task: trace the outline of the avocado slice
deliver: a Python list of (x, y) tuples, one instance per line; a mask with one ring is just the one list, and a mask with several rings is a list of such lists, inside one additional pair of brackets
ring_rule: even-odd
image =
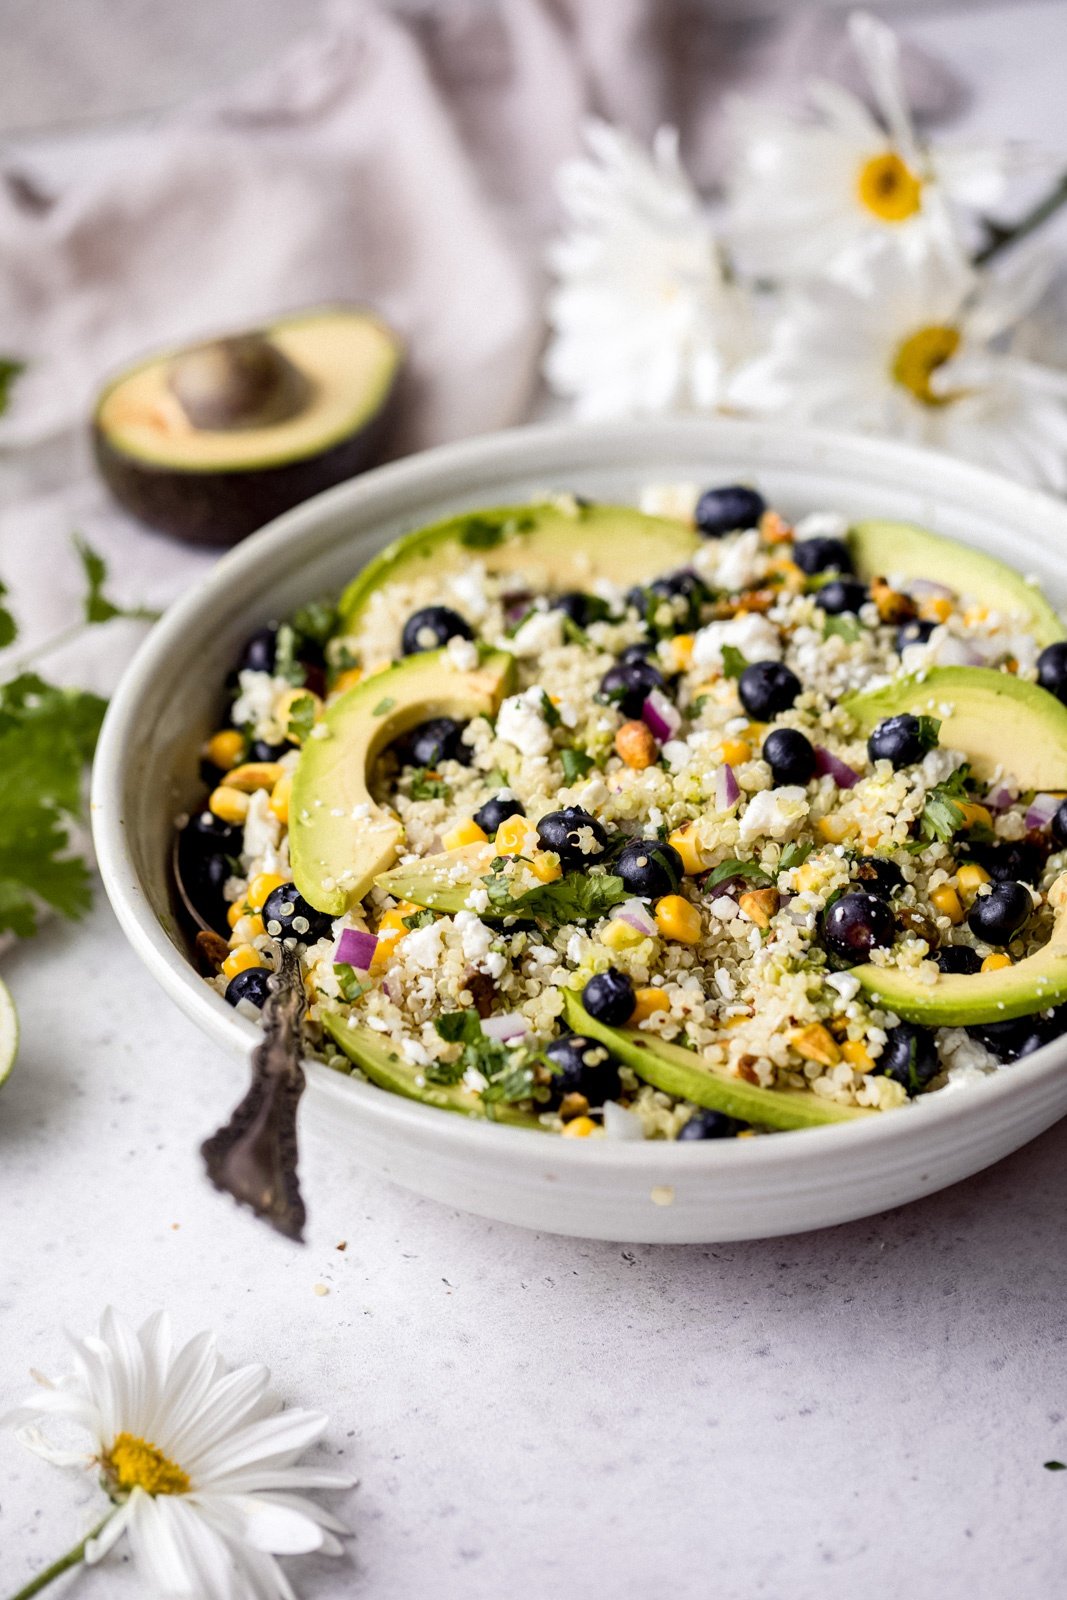
[(647, 1082), (666, 1093), (747, 1122), (781, 1130), (800, 1129), (860, 1119), (875, 1114), (865, 1108), (844, 1106), (805, 1090), (773, 1090), (754, 1085), (707, 1064), (698, 1053), (636, 1030), (612, 1028), (591, 1018), (573, 991), (565, 992), (565, 1020), (575, 1032), (598, 1039)]
[(91, 425), (97, 466), (119, 503), (148, 525), (191, 542), (228, 546), (308, 497), (375, 464), (384, 454), (392, 421), (392, 401), (403, 352), (397, 336), (378, 318), (363, 308), (339, 306), (302, 311), (255, 331), (156, 355), (113, 379), (98, 396)]
[(1067, 872), (1056, 879), (1048, 894), (1055, 913), (1050, 939), (1041, 950), (1010, 967), (971, 975), (939, 973), (933, 983), (924, 983), (907, 971), (864, 964), (851, 970), (867, 996), (905, 1020), (935, 1026), (963, 1026), (1014, 1019), (1061, 1004), (1067, 999)]
[(991, 668), (935, 667), (922, 674), (897, 678), (881, 689), (844, 696), (840, 703), (866, 734), (884, 718), (905, 712), (936, 717), (941, 723), (939, 741), (943, 747), (963, 751), (977, 777), (990, 780), (998, 768), (1008, 771), (1023, 790), (1067, 790), (1067, 706), (1033, 682)]
[(996, 610), (1018, 616), (1043, 646), (1067, 637), (1065, 624), (1037, 588), (1011, 567), (994, 557), (910, 523), (870, 520), (854, 524), (847, 537), (857, 575), (866, 580), (891, 574), (941, 583)]
[(290, 861), (297, 890), (317, 909), (335, 916), (359, 904), (378, 876), (394, 863), (404, 834), (400, 820), (372, 801), (367, 782), (372, 764), (385, 747), (421, 722), (441, 715), (464, 719), (494, 714), (513, 681), (514, 659), (504, 652), (490, 654), (472, 671), (458, 671), (445, 650), (419, 653), (356, 685), (328, 708), (320, 725), (326, 732), (304, 741), (293, 781), (289, 812)]
[(690, 561), (701, 543), (697, 533), (678, 522), (649, 516), (628, 507), (592, 504), (564, 496), (558, 501), (483, 509), (458, 515), (405, 535), (387, 546), (345, 589), (339, 606), (345, 632), (354, 632), (373, 593), (383, 584), (402, 581), (429, 571), (436, 575), (461, 569), (477, 558), (491, 573), (524, 572), (544, 590), (586, 589), (598, 579), (606, 578), (625, 587), (640, 584)]
[[(466, 846), (440, 854), (421, 858), (415, 862), (387, 870), (375, 878), (375, 885), (399, 899), (446, 914), (453, 914), (466, 909), (470, 892), (488, 872), (497, 852), (491, 843)], [(486, 921), (509, 913), (495, 910), (491, 906), (479, 915)]]
[(325, 1013), (322, 1018), (323, 1027), (342, 1051), (374, 1084), (383, 1089), (437, 1108), (472, 1117), (545, 1131), (536, 1114), (508, 1104), (493, 1104), (491, 1116), (480, 1096), (462, 1084), (448, 1085), (419, 1080), (421, 1075), (418, 1069), (406, 1061), (386, 1043), (382, 1036), (369, 1029), (354, 1027), (337, 1014)]

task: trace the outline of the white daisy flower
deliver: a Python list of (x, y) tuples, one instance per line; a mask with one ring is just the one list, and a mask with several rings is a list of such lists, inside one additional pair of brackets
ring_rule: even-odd
[(677, 130), (665, 127), (656, 134), (650, 153), (629, 135), (600, 121), (589, 121), (584, 129), (591, 156), (565, 164), (558, 177), (559, 193), (572, 227), (550, 250), (549, 263), (560, 280), (546, 307), (553, 334), (543, 366), (552, 389), (574, 400), (577, 416), (602, 418), (690, 408), (708, 411), (720, 404), (731, 368), (748, 348), (746, 305), (741, 291), (727, 281), (718, 246), (702, 204), (679, 162)]
[[(294, 1463), (328, 1426), (325, 1416), (299, 1409), (283, 1409), (268, 1389), (270, 1371), (258, 1365), (228, 1371), (218, 1354), (213, 1334), (201, 1333), (176, 1350), (166, 1314), (155, 1314), (137, 1331), (109, 1308), (101, 1320), (99, 1335), (74, 1341), (75, 1371), (45, 1388), (5, 1418), (28, 1447), (59, 1465), (86, 1465), (96, 1470), (115, 1507), (91, 1535), (47, 1576), (55, 1576), (78, 1559), (98, 1563), (125, 1534), (145, 1582), (161, 1595), (213, 1600), (295, 1600), (293, 1590), (274, 1556), (318, 1552), (339, 1555), (343, 1548), (336, 1536), (348, 1530), (301, 1491), (351, 1487), (351, 1480), (340, 1473)], [(60, 1449), (39, 1426), (41, 1422), (57, 1422), (89, 1434), (89, 1450)]]
[(818, 118), (808, 123), (757, 105), (735, 104), (732, 111), (733, 135), (739, 146), (739, 163), (731, 181), (730, 242), (743, 269), (774, 281), (830, 277), (857, 282), (864, 274), (871, 248), (890, 238), (912, 263), (932, 248), (954, 250), (964, 216), (995, 207), (1004, 195), (1008, 179), (1023, 163), (1022, 149), (1001, 144), (954, 149), (922, 143), (916, 132), (901, 78), (898, 40), (886, 25), (862, 12), (849, 17), (849, 33), (869, 80), (877, 117), (853, 93), (823, 80), (810, 84), (808, 93)]
[(913, 440), (974, 460), (1040, 486), (1067, 489), (1067, 376), (1016, 357), (1007, 338), (1040, 294), (1046, 275), (1044, 265), (1033, 261), (1007, 277), (978, 276), (965, 262), (931, 255), (909, 272), (902, 271), (896, 251), (885, 248), (871, 259), (869, 277), (862, 289), (829, 283), (811, 287), (778, 321), (767, 351), (737, 375), (730, 394), (740, 408)]

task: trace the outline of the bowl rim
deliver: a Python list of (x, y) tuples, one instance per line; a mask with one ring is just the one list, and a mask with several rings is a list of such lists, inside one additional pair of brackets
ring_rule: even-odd
[[(780, 446), (785, 439), (798, 466), (807, 454), (850, 466), (895, 468), (907, 482), (937, 478), (939, 495), (964, 490), (1006, 506), (1005, 518), (1038, 522), (1067, 541), (1067, 508), (1045, 494), (980, 467), (923, 447), (828, 430), (722, 418), (671, 417), (633, 422), (541, 423), (446, 444), (366, 472), (305, 501), (239, 543), (168, 608), (132, 657), (108, 706), (93, 762), (90, 801), (93, 841), (103, 885), (125, 935), (152, 976), (199, 1028), (231, 1055), (249, 1054), (261, 1035), (258, 1026), (229, 1007), (171, 942), (141, 885), (126, 838), (122, 777), (142, 698), (166, 665), (169, 653), (204, 605), (221, 591), (259, 586), (259, 570), (272, 556), (312, 535), (327, 516), (341, 509), (374, 516), (374, 502), (408, 490), (430, 490), (449, 474), (484, 470), (487, 482), (520, 472), (525, 457), (553, 456), (556, 472), (595, 465), (599, 450), (629, 446), (636, 458), (669, 442), (707, 446), (712, 435), (730, 442), (735, 457), (752, 457), (757, 472), (764, 448), (771, 452), (767, 467), (783, 466)], [(931, 1130), (967, 1122), (981, 1110), (1038, 1091), (1067, 1065), (1067, 1036), (985, 1079), (911, 1102), (892, 1116), (881, 1115), (745, 1141), (553, 1141), (552, 1162), (567, 1169), (636, 1171), (736, 1166), (760, 1173), (789, 1166), (806, 1150), (814, 1161), (831, 1150), (863, 1152), (873, 1144), (894, 1146), (915, 1136), (914, 1117)], [(472, 1149), (486, 1137), (535, 1154), (544, 1147), (524, 1129), (448, 1114), (305, 1059), (307, 1078), (327, 1111), (332, 1100), (356, 1108), (369, 1122), (451, 1147)]]

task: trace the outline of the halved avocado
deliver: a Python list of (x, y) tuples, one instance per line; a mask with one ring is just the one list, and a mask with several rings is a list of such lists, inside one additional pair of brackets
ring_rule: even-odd
[(351, 582), (341, 597), (340, 612), (345, 631), (354, 632), (373, 593), (384, 583), (403, 581), (430, 571), (435, 577), (461, 569), (475, 557), (494, 573), (523, 571), (542, 589), (557, 591), (586, 588), (602, 577), (624, 587), (642, 583), (690, 560), (700, 544), (699, 536), (679, 522), (647, 516), (629, 507), (593, 504), (562, 496), (559, 501), (483, 509), (457, 516), (413, 532), (391, 543)]
[(98, 467), (116, 498), (137, 518), (160, 530), (197, 544), (230, 545), (292, 506), (378, 462), (386, 450), (402, 350), (397, 336), (371, 312), (357, 307), (331, 307), (295, 313), (258, 330), (155, 356), (111, 380), (97, 400), (91, 428)]
[(710, 1065), (696, 1052), (631, 1029), (610, 1027), (590, 1017), (573, 991), (565, 992), (565, 1020), (575, 1032), (600, 1040), (642, 1079), (668, 1094), (755, 1124), (782, 1130), (806, 1128), (859, 1119), (875, 1114), (865, 1108), (845, 1106), (823, 1098), (808, 1090), (773, 1090), (754, 1085)]
[(425, 1080), (418, 1069), (406, 1061), (377, 1034), (368, 1029), (353, 1027), (337, 1014), (325, 1013), (322, 1018), (324, 1028), (345, 1055), (378, 1087), (434, 1107), (467, 1116), (545, 1131), (536, 1114), (505, 1104), (493, 1104), (491, 1118), (482, 1098), (463, 1085), (436, 1084)]
[(851, 970), (868, 996), (905, 1020), (935, 1026), (960, 1026), (1016, 1019), (1067, 1001), (1067, 874), (1062, 874), (1053, 884), (1048, 897), (1056, 914), (1050, 938), (1041, 950), (1009, 967), (970, 975), (939, 973), (933, 983), (924, 983), (905, 970), (864, 965)]
[(971, 547), (909, 523), (873, 520), (858, 523), (849, 531), (848, 542), (857, 576), (867, 580), (892, 574), (944, 584), (958, 594), (982, 602), (994, 610), (1017, 616), (1042, 646), (1067, 637), (1065, 624), (1037, 588), (1009, 565)]
[(939, 741), (944, 748), (963, 751), (977, 776), (988, 781), (998, 769), (1012, 776), (1023, 790), (1067, 790), (1067, 707), (1036, 684), (991, 668), (947, 667), (896, 679), (881, 689), (845, 696), (840, 703), (866, 734), (884, 718), (906, 712), (934, 717), (941, 722)]
[[(470, 892), (488, 872), (497, 852), (493, 844), (477, 844), (422, 858), (415, 862), (387, 870), (376, 877), (374, 884), (397, 898), (447, 914), (454, 914), (466, 908)], [(506, 914), (490, 907), (478, 914), (486, 920)]]
[(419, 653), (355, 686), (329, 707), (319, 727), (325, 731), (304, 741), (294, 778), (289, 809), (290, 859), (296, 888), (315, 908), (335, 916), (360, 903), (378, 876), (394, 863), (403, 835), (402, 823), (371, 800), (367, 780), (373, 762), (385, 747), (421, 722), (441, 716), (465, 719), (494, 714), (511, 683), (515, 664), (507, 653), (490, 654), (472, 671), (458, 671), (445, 650)]

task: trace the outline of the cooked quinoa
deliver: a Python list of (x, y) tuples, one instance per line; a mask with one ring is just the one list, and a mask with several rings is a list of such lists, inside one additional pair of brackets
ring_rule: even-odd
[[(227, 723), (205, 749), (210, 795), (194, 824), (230, 864), (205, 875), (203, 914), (229, 945), (210, 984), (242, 1010), (259, 1016), (269, 972), (279, 936), (296, 937), (307, 988), (307, 1050), (333, 1067), (359, 1073), (322, 1025), (329, 1016), (377, 1036), (410, 1072), (411, 1091), (459, 1086), (492, 1117), (514, 1107), (549, 1131), (614, 1139), (754, 1135), (768, 1128), (661, 1092), (599, 1042), (566, 1031), (565, 996), (630, 995), (629, 1028), (692, 1051), (698, 1067), (764, 1090), (803, 1090), (828, 1103), (883, 1112), (990, 1073), (1059, 1031), (1054, 1014), (981, 1029), (915, 1027), (873, 1001), (850, 968), (861, 961), (913, 971), (917, 983), (934, 984), (941, 970), (989, 970), (1042, 948), (1054, 919), (1047, 894), (1067, 862), (1048, 805), (1020, 792), (1008, 768), (976, 782), (963, 752), (942, 746), (935, 719), (924, 718), (913, 760), (878, 758), (842, 698), (939, 666), (982, 665), (1034, 682), (1041, 648), (1023, 615), (992, 608), (978, 596), (888, 573), (858, 589), (845, 560), (816, 567), (814, 545), (841, 550), (849, 522), (830, 510), (791, 523), (752, 492), (752, 525), (701, 541), (681, 582), (629, 592), (600, 575), (561, 608), (540, 570), (495, 572), (474, 547), (460, 569), (397, 576), (377, 588), (350, 633), (324, 603), (255, 636), (234, 678)], [(423, 611), (431, 618), (414, 648), (442, 645), (457, 672), (471, 672), (490, 649), (514, 658), (514, 681), (496, 711), (454, 728), (430, 761), (418, 758), (417, 730), (384, 751), (371, 772), (371, 800), (403, 823), (400, 872), (453, 851), (465, 908), (437, 913), (377, 886), (338, 917), (271, 922), (270, 905), (294, 905), (287, 824), (291, 779), (309, 742), (330, 735), (323, 718), (355, 686), (401, 660), (406, 624)], [(982, 938), (974, 907), (1007, 880), (1025, 883), (1033, 909), (997, 943)], [(798, 679), (797, 693), (765, 717), (744, 709), (742, 673), (757, 663), (779, 663)], [(642, 511), (693, 525), (698, 487), (665, 483), (645, 490)], [(870, 946), (862, 916), (851, 961), (832, 934), (839, 906), (892, 928)], [(367, 969), (337, 959), (345, 929), (377, 935)], [(562, 887), (605, 878), (611, 890), (569, 919)], [(788, 729), (804, 738), (776, 742), (799, 766), (796, 782), (771, 769), (769, 736)], [(476, 819), (511, 813), (469, 883), (466, 864), (490, 836)], [(579, 807), (565, 859), (552, 849), (554, 818)], [(617, 871), (624, 846), (644, 841), (652, 866), (637, 849), (633, 892)], [(493, 914), (537, 889), (548, 914)], [(471, 638), (433, 632), (442, 608), (462, 619)]]

